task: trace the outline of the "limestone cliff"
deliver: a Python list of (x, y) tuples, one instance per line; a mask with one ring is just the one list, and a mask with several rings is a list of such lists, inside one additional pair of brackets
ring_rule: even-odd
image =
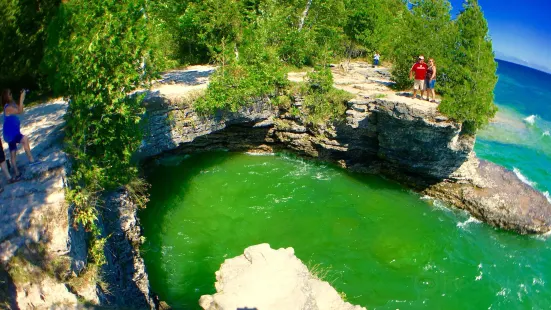
[[(184, 84), (178, 91), (178, 84), (162, 84), (149, 94), (145, 102), (148, 107), (148, 128), (140, 153), (144, 157), (158, 156), (164, 152), (175, 152), (186, 153), (215, 149), (224, 149), (240, 151), (261, 147), (265, 149), (289, 149), (303, 155), (333, 162), (355, 171), (383, 174), (421, 192), (468, 211), (476, 217), (500, 228), (510, 229), (523, 233), (544, 233), (551, 230), (551, 205), (543, 195), (522, 182), (515, 176), (499, 166), (478, 160), (473, 151), (475, 137), (463, 134), (461, 124), (452, 121), (438, 112), (436, 104), (413, 99), (389, 89), (388, 72), (383, 69), (373, 69), (365, 64), (353, 63), (347, 72), (333, 70), (336, 87), (353, 93), (356, 97), (348, 103), (345, 118), (325, 124), (313, 124), (306, 121), (300, 98), (296, 98), (293, 107), (301, 113), (291, 113), (290, 109), (276, 108), (267, 101), (262, 101), (234, 113), (221, 113), (213, 116), (200, 116), (194, 109), (189, 99), (190, 93), (206, 88), (207, 79), (190, 86)], [(207, 70), (201, 69), (174, 73), (183, 76), (182, 80), (194, 80), (189, 77)], [(289, 75), (292, 81), (301, 81), (305, 74), (295, 73)]]
[(353, 305), (342, 300), (341, 296), (326, 282), (317, 278), (309, 272), (307, 267), (295, 256), (293, 248), (273, 250), (268, 244), (260, 244), (246, 248), (244, 254), (234, 258), (227, 259), (216, 273), (216, 286), (217, 293), (213, 295), (203, 295), (200, 300), (201, 307), (206, 310), (245, 309), (280, 310), (280, 309), (295, 310), (311, 309), (316, 310), (361, 310), (366, 308)]

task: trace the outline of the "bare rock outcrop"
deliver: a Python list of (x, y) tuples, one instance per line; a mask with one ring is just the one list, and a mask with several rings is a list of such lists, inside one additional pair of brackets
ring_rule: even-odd
[(451, 182), (441, 182), (428, 188), (424, 192), (428, 195), (451, 203), (467, 211), (477, 218), (494, 226), (523, 233), (547, 233), (551, 227), (551, 207), (545, 196), (520, 180), (513, 172), (495, 164), (472, 157), (466, 164), (474, 166), (476, 170), (470, 174), (476, 178), (476, 187), (473, 183)]
[(307, 267), (295, 256), (293, 248), (273, 250), (268, 244), (260, 244), (246, 248), (244, 254), (234, 258), (227, 259), (216, 273), (216, 281), (215, 285), (217, 293), (213, 295), (203, 295), (200, 300), (200, 304), (203, 309), (210, 310), (258, 309), (267, 310), (293, 309), (300, 310), (356, 310), (367, 309), (360, 306), (356, 306), (344, 301), (335, 289), (331, 287), (328, 283), (317, 278), (309, 272)]
[(100, 222), (104, 235), (108, 237), (104, 251), (108, 263), (102, 267), (103, 282), (107, 283), (108, 291), (103, 294), (101, 302), (102, 306), (115, 306), (120, 308), (137, 309), (155, 309), (155, 304), (150, 292), (148, 276), (139, 248), (142, 243), (141, 229), (137, 215), (138, 207), (132, 200), (127, 190), (121, 189), (109, 194), (105, 199), (105, 206), (102, 218)]

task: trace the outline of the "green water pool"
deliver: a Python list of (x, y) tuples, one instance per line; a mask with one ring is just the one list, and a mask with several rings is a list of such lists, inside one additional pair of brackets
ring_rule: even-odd
[(152, 290), (175, 309), (198, 309), (200, 295), (214, 293), (215, 272), (224, 260), (241, 254), (250, 244), (269, 243), (273, 248), (293, 247), (297, 256), (308, 266), (324, 270), (326, 279), (351, 302), (373, 309), (549, 309), (551, 305), (551, 241), (543, 237), (523, 236), (498, 230), (474, 220), (462, 211), (447, 208), (380, 177), (347, 173), (341, 169), (284, 155), (262, 156), (228, 153), (195, 154), (182, 160), (168, 160), (150, 169), (148, 181), (152, 184), (150, 202), (140, 215), (146, 241), (142, 249)]

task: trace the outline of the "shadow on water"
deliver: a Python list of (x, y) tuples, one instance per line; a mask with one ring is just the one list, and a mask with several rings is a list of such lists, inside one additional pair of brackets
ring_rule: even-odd
[[(163, 225), (162, 221), (178, 205), (158, 205), (154, 202), (176, 194), (185, 195), (191, 188), (191, 184), (194, 177), (233, 158), (237, 154), (220, 151), (215, 152), (201, 153), (190, 155), (175, 155), (168, 158), (162, 159), (155, 164), (147, 167), (146, 173), (150, 184), (152, 184), (150, 202), (147, 208), (140, 213), (141, 218), (145, 217), (159, 219), (159, 221), (148, 221), (151, 226), (149, 228), (157, 233), (153, 235), (146, 232), (147, 227), (143, 224), (144, 234), (148, 236), (142, 250), (144, 259), (156, 257), (162, 255), (163, 249), (162, 241)], [(150, 277), (151, 286), (157, 292), (167, 292), (176, 285), (181, 285), (180, 291), (184, 293), (178, 297), (178, 301), (168, 303), (175, 309), (183, 309), (198, 308), (198, 300), (196, 291), (201, 286), (200, 290), (206, 294), (215, 293), (214, 287), (215, 277), (209, 265), (202, 263), (204, 259), (213, 255), (212, 245), (208, 243), (202, 243), (191, 253), (186, 253), (186, 260), (197, 262), (197, 268), (186, 270), (186, 274), (181, 276), (181, 282), (170, 284), (169, 277), (172, 271), (166, 269), (160, 264), (147, 264), (148, 273)], [(167, 296), (160, 295), (161, 300), (166, 300)], [(208, 287), (204, 287), (204, 283), (209, 283)], [(207, 282), (203, 279), (212, 279)]]

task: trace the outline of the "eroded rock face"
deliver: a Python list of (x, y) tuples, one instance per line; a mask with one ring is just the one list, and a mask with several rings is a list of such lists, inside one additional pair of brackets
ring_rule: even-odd
[(216, 281), (215, 285), (217, 293), (213, 295), (203, 295), (200, 300), (200, 305), (203, 309), (210, 310), (258, 309), (267, 310), (293, 309), (300, 310), (308, 309), (313, 310), (356, 310), (367, 309), (343, 301), (337, 291), (326, 282), (318, 279), (310, 273), (305, 265), (295, 256), (293, 248), (273, 250), (268, 244), (260, 244), (246, 248), (244, 254), (231, 259), (227, 259), (216, 273)]
[(142, 243), (141, 229), (137, 215), (138, 208), (131, 200), (126, 190), (121, 189), (108, 195), (105, 200), (105, 205), (102, 222), (104, 236), (109, 236), (104, 251), (108, 263), (102, 269), (103, 281), (108, 284), (108, 292), (104, 292), (101, 304), (107, 306), (114, 306), (131, 309), (155, 309), (155, 305), (150, 292), (148, 277), (139, 247)]

